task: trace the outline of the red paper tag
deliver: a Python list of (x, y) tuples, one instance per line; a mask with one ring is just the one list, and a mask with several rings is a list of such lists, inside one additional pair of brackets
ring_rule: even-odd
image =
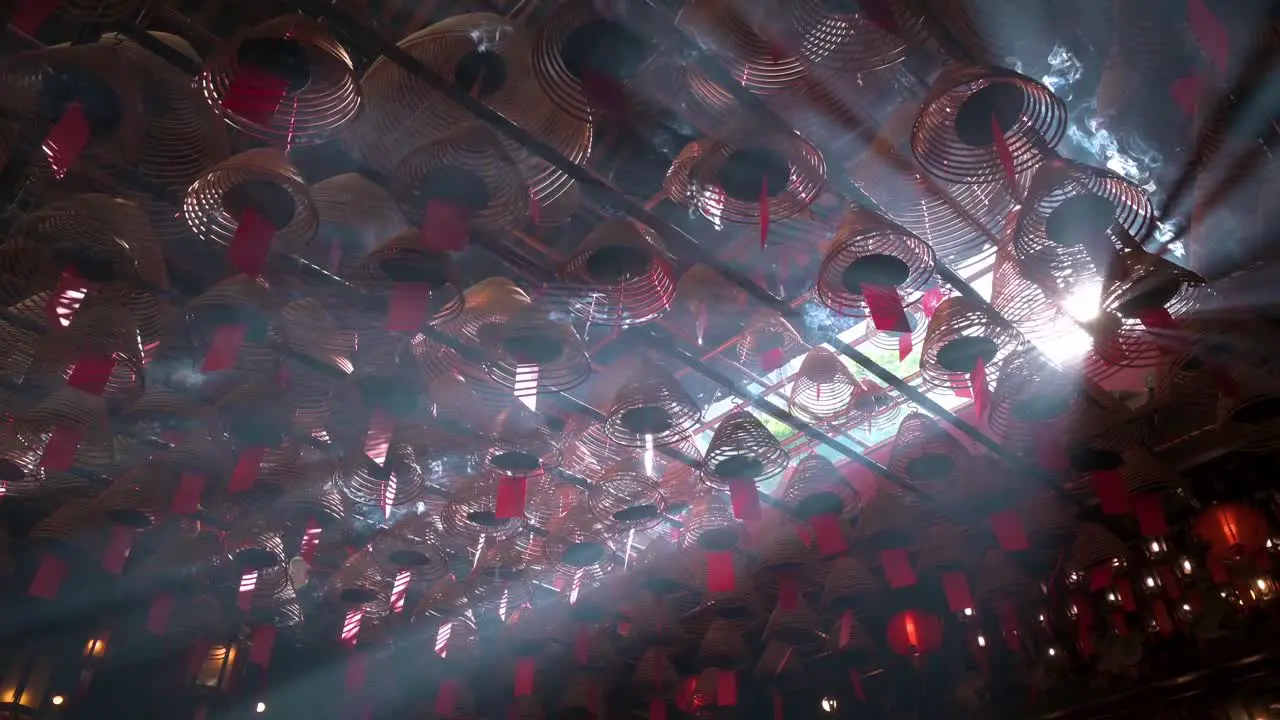
[(908, 318), (897, 290), (891, 286), (885, 286), (862, 284), (863, 297), (867, 305), (872, 322), (876, 329), (883, 332), (900, 332), (910, 334), (911, 330)]
[(1172, 569), (1167, 566), (1159, 566), (1157, 571), (1166, 594), (1173, 599), (1180, 599), (1182, 595), (1182, 588), (1178, 579)]
[(314, 563), (315, 555), (321, 538), (322, 530), (318, 524), (314, 519), (308, 519), (303, 536), (300, 543), (299, 556), (310, 565)]
[(69, 569), (66, 561), (59, 557), (50, 553), (45, 553), (42, 557), (28, 592), (31, 597), (48, 600), (52, 600), (56, 598)]
[(385, 327), (390, 332), (418, 332), (427, 324), (430, 317), (431, 287), (423, 283), (409, 283), (400, 282), (392, 284)]
[(1114, 580), (1114, 585), (1118, 597), (1125, 611), (1134, 613), (1137, 609), (1136, 601), (1130, 581), (1124, 577), (1119, 577)]
[(588, 663), (589, 655), (590, 629), (586, 625), (582, 625), (577, 628), (574, 639), (574, 656), (577, 662), (584, 665)]
[(762, 249), (766, 247), (770, 221), (770, 206), (769, 191), (767, 177), (762, 177), (761, 193), (759, 198), (760, 218), (760, 246)]
[(1060, 472), (1070, 469), (1070, 459), (1057, 427), (1045, 424), (1037, 428), (1033, 442), (1037, 464), (1044, 470), (1051, 472)]
[(257, 277), (261, 274), (271, 247), (272, 241), (278, 229), (273, 225), (250, 204), (243, 209), (239, 219), (236, 230), (227, 251), (227, 257), (236, 270), (250, 277)]
[(1170, 88), (1170, 92), (1175, 102), (1187, 117), (1194, 119), (1198, 109), (1198, 99), (1202, 89), (1203, 79), (1198, 75), (1190, 75), (1182, 78), (1174, 82)]
[(1095, 566), (1091, 571), (1090, 576), (1090, 591), (1096, 591), (1104, 589), (1111, 585), (1114, 575), (1114, 567), (1109, 564)]
[(987, 387), (985, 363), (982, 357), (978, 357), (973, 370), (970, 375), (969, 381), (972, 393), (976, 417), (981, 418), (984, 413), (984, 408), (986, 403)]
[(289, 86), (286, 79), (264, 69), (250, 64), (245, 64), (238, 67), (221, 103), (224, 110), (259, 126), (269, 125), (277, 112)]
[(227, 488), (227, 493), (237, 493), (250, 490), (256, 483), (259, 474), (262, 461), (267, 451), (265, 447), (251, 447), (243, 450), (238, 459), (229, 481)]
[(996, 155), (1004, 172), (1007, 181), (1012, 192), (1016, 193), (1018, 184), (1014, 158), (1002, 128), (994, 112), (991, 118), (991, 127)]
[(773, 711), (774, 720), (784, 720), (783, 703), (783, 696), (776, 690), (772, 693)]
[(628, 105), (623, 87), (618, 81), (606, 74), (597, 71), (584, 69), (581, 78), (581, 86), (584, 97), (592, 112), (593, 119), (604, 118), (616, 122), (626, 117)]
[(913, 352), (913, 337), (911, 332), (906, 332), (899, 335), (898, 339), (899, 361), (904, 361)]
[(14, 28), (27, 35), (34, 36), (50, 17), (58, 4), (57, 0), (28, 0), (18, 3), (17, 7), (10, 18), (9, 22)]
[(243, 612), (248, 612), (252, 606), (253, 597), (255, 593), (258, 575), (257, 571), (251, 571), (242, 575), (238, 589), (237, 600), (237, 608)]
[(942, 574), (941, 579), (949, 609), (953, 612), (960, 613), (972, 608), (974, 604), (970, 587), (966, 574), (962, 571), (950, 571)]
[(1128, 636), (1128, 627), (1126, 619), (1123, 613), (1117, 612), (1113, 612), (1108, 616), (1110, 624), (1114, 632), (1119, 636)]
[(222, 325), (215, 328), (205, 355), (201, 369), (201, 373), (209, 373), (232, 368), (235, 364), (247, 330), (246, 326), (242, 324)]
[(1030, 546), (1026, 529), (1019, 512), (1014, 508), (994, 513), (988, 517), (989, 524), (1001, 548), (1007, 552), (1017, 552), (1029, 550)]
[(863, 685), (863, 681), (861, 673), (856, 670), (850, 670), (850, 680), (855, 692), (855, 695), (861, 703), (866, 701), (866, 697)]
[(778, 599), (778, 609), (785, 611), (792, 611), (797, 609), (800, 595), (797, 582), (794, 574), (787, 572), (781, 572), (778, 577), (779, 596)]
[(1229, 71), (1230, 35), (1226, 27), (1208, 7), (1203, 0), (1187, 0), (1187, 23), (1199, 47), (1221, 76), (1225, 77)]
[(366, 455), (380, 467), (384, 467), (390, 441), (395, 431), (395, 419), (380, 410), (375, 409), (371, 415), (364, 448)]
[(854, 618), (851, 610), (845, 610), (841, 615), (840, 619), (838, 641), (838, 649), (842, 650), (847, 647), (852, 638), (852, 633)]
[(264, 624), (254, 626), (250, 639), (249, 662), (260, 666), (265, 669), (269, 666), (277, 632), (275, 626)]
[(457, 680), (453, 679), (446, 679), (440, 682), (435, 699), (434, 707), (436, 714), (443, 718), (451, 718), (456, 707), (459, 688), (459, 684)]
[(1131, 504), (1142, 534), (1147, 537), (1160, 537), (1168, 534), (1167, 522), (1160, 495), (1156, 493), (1145, 493), (1133, 496)]
[(942, 289), (938, 287), (934, 287), (927, 291), (921, 299), (921, 307), (926, 317), (931, 318), (939, 305), (944, 299), (944, 294)]
[(68, 387), (74, 388), (95, 396), (101, 396), (105, 391), (108, 382), (115, 367), (115, 359), (113, 355), (91, 354), (80, 357), (68, 379), (67, 383)]
[(83, 432), (82, 428), (60, 426), (53, 429), (52, 434), (46, 445), (41, 458), (41, 467), (48, 471), (63, 472), (70, 470), (74, 463), (78, 448), (83, 438)]
[(734, 555), (732, 551), (712, 551), (706, 553), (707, 573), (707, 592), (712, 593), (728, 593), (735, 591), (734, 562)]
[(909, 552), (905, 549), (895, 548), (880, 551), (880, 558), (889, 586), (894, 589), (909, 587), (916, 583), (916, 577), (910, 561)]
[(1099, 500), (1101, 509), (1104, 514), (1113, 515), (1130, 513), (1131, 503), (1123, 476), (1118, 469), (1099, 471), (1092, 473), (1090, 480)]
[(180, 476), (178, 486), (171, 503), (171, 513), (183, 515), (195, 514), (198, 510), (206, 479), (203, 475), (188, 471), (183, 471)]
[(470, 210), (460, 203), (438, 198), (429, 198), (425, 207), (420, 228), (420, 236), (423, 247), (430, 250), (441, 252), (455, 252), (463, 250), (467, 246), (470, 230)]
[(520, 658), (516, 663), (514, 677), (514, 697), (524, 697), (533, 696), (535, 672), (535, 662), (533, 658)]
[(495, 501), (495, 517), (499, 519), (506, 519), (523, 518), (525, 513), (527, 486), (526, 478), (522, 476), (512, 477), (499, 477)]
[(155, 596), (149, 609), (145, 625), (146, 630), (155, 636), (163, 636), (167, 631), (172, 613), (174, 602), (172, 596), (165, 594)]
[(784, 363), (784, 357), (782, 347), (767, 350), (761, 354), (760, 361), (761, 370), (765, 373), (771, 373), (781, 368)]
[(835, 514), (825, 513), (810, 518), (809, 523), (816, 541), (818, 552), (825, 557), (844, 553), (847, 549), (847, 544), (839, 518)]
[(758, 520), (761, 516), (761, 511), (758, 491), (754, 482), (750, 478), (729, 480), (729, 485), (732, 507), (735, 518), (742, 520)]
[(74, 166), (89, 141), (90, 135), (90, 127), (82, 105), (78, 102), (70, 102), (64, 109), (61, 117), (45, 137), (44, 146), (54, 177), (60, 179)]
[(734, 670), (716, 669), (716, 705), (722, 707), (729, 707), (736, 706), (738, 701), (737, 674)]
[(135, 536), (133, 529), (122, 526), (112, 524), (108, 531), (108, 540), (102, 556), (102, 568), (108, 573), (118, 575), (122, 573), (133, 543)]
[(1147, 330), (1159, 330), (1170, 331), (1178, 329), (1178, 325), (1167, 309), (1160, 307), (1155, 309), (1146, 310), (1141, 313), (1139, 319)]

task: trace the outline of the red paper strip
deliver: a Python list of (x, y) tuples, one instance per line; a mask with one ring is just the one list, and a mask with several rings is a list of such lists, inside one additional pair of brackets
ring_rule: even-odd
[(528, 194), (527, 212), (533, 225), (538, 225), (540, 221), (540, 213), (541, 205), (537, 196), (531, 187)]
[(1203, 80), (1199, 75), (1190, 75), (1182, 78), (1174, 82), (1170, 88), (1170, 92), (1175, 102), (1187, 117), (1194, 119), (1198, 110), (1198, 99), (1202, 90)]
[(525, 476), (510, 477), (504, 476), (499, 478), (495, 501), (495, 516), (499, 519), (506, 519), (523, 518), (525, 513), (527, 489), (527, 482)]
[(839, 627), (838, 644), (838, 649), (842, 650), (848, 645), (852, 638), (852, 632), (854, 620), (853, 614), (851, 610), (845, 610), (841, 615)]
[(42, 557), (28, 592), (31, 597), (48, 600), (52, 600), (56, 598), (69, 569), (67, 562), (60, 557), (46, 552)]
[(1117, 469), (1099, 471), (1092, 473), (1090, 481), (1099, 500), (1102, 513), (1110, 515), (1125, 514), (1131, 512), (1131, 500), (1122, 473)]
[(898, 589), (913, 586), (916, 582), (916, 576), (911, 565), (909, 554), (906, 549), (895, 548), (882, 550), (879, 555), (888, 582), (891, 588)]
[(783, 699), (781, 694), (776, 690), (772, 693), (773, 715), (774, 720), (784, 720), (783, 703)]
[(1132, 586), (1128, 578), (1122, 577), (1117, 577), (1114, 582), (1114, 586), (1118, 597), (1125, 611), (1130, 612), (1135, 612), (1137, 608), (1136, 600), (1133, 591)]
[(95, 396), (101, 396), (105, 391), (108, 382), (115, 367), (115, 359), (113, 355), (107, 354), (88, 354), (80, 357), (70, 375), (67, 382), (68, 387), (74, 388)]
[(973, 608), (974, 604), (969, 582), (964, 571), (950, 571), (942, 574), (941, 579), (949, 609), (953, 612), (960, 613)]
[[(1087, 626), (1093, 626), (1095, 618), (1092, 605), (1090, 604), (1089, 599), (1084, 593), (1075, 593), (1072, 597), (1072, 604), (1077, 608), (1078, 616), (1078, 623)], [(1110, 583), (1110, 578), (1108, 575), (1105, 579), (1105, 583), (1097, 588), (1091, 588), (1092, 591), (1104, 587)]]
[(750, 478), (729, 480), (729, 487), (732, 507), (735, 518), (742, 520), (758, 520), (761, 516), (759, 494), (755, 484)]
[(866, 701), (866, 697), (863, 685), (863, 681), (861, 673), (856, 670), (850, 670), (850, 680), (855, 692), (855, 695), (861, 703)]
[(456, 707), (459, 689), (459, 684), (457, 680), (453, 679), (444, 679), (439, 685), (435, 699), (434, 705), (434, 709), (437, 715), (443, 718), (451, 718)]
[(317, 522), (313, 519), (308, 519), (303, 536), (300, 542), (299, 555), (302, 559), (310, 565), (314, 563), (315, 556), (321, 538), (322, 530)]
[(70, 470), (74, 463), (78, 448), (83, 438), (83, 432), (82, 428), (61, 426), (54, 428), (52, 434), (45, 447), (41, 459), (41, 467), (48, 471), (63, 472)]
[(898, 339), (899, 361), (903, 361), (913, 352), (913, 335), (909, 332), (900, 334)]
[(1081, 656), (1087, 659), (1093, 655), (1094, 651), (1094, 640), (1091, 626), (1083, 624), (1078, 624), (1077, 639), (1077, 643)]
[(1018, 183), (1013, 154), (1007, 142), (1004, 131), (1000, 125), (997, 116), (993, 113), (991, 119), (991, 127), (995, 151), (1003, 170), (1011, 191), (1016, 194)]
[(931, 318), (937, 307), (944, 299), (944, 294), (942, 289), (938, 287), (934, 287), (927, 291), (921, 299), (921, 307), (927, 318)]
[(202, 475), (188, 471), (183, 471), (180, 476), (178, 486), (173, 497), (170, 510), (173, 514), (186, 515), (194, 514), (198, 512), (206, 478)]
[(1180, 599), (1182, 595), (1182, 588), (1179, 580), (1171, 568), (1167, 566), (1161, 566), (1157, 568), (1157, 573), (1161, 580), (1161, 582), (1166, 594), (1173, 599)]
[(223, 109), (251, 123), (261, 126), (270, 124), (286, 94), (288, 87), (288, 82), (285, 78), (254, 65), (245, 64), (238, 67), (221, 103)]
[(909, 334), (911, 330), (910, 324), (897, 289), (891, 286), (884, 286), (863, 284), (861, 288), (873, 324), (877, 330), (884, 332), (901, 332)]
[(250, 638), (249, 662), (260, 666), (265, 669), (269, 666), (277, 634), (276, 628), (272, 625), (264, 624), (254, 625)]
[(1115, 633), (1119, 636), (1128, 636), (1128, 627), (1126, 619), (1123, 613), (1119, 612), (1112, 612), (1108, 617), (1110, 625)]
[(784, 611), (792, 611), (796, 610), (799, 604), (800, 595), (798, 585), (794, 574), (787, 572), (781, 572), (778, 577), (779, 596), (778, 599), (778, 609)]
[(1208, 7), (1203, 0), (1187, 0), (1187, 23), (1199, 47), (1221, 76), (1226, 77), (1229, 71), (1230, 35), (1226, 27)]
[(112, 524), (108, 531), (108, 540), (102, 556), (102, 567), (106, 572), (116, 575), (122, 574), (136, 534), (132, 529), (122, 526)]
[(34, 36), (50, 17), (58, 4), (58, 0), (28, 0), (19, 2), (8, 22), (15, 28), (26, 35)]
[(242, 575), (238, 589), (237, 600), (237, 606), (240, 611), (247, 612), (251, 609), (252, 603), (256, 588), (258, 575), (256, 571), (251, 571)]
[(1021, 649), (1021, 641), (1016, 608), (1012, 603), (1004, 602), (999, 605), (998, 612), (1002, 636), (1008, 648), (1015, 653)]
[(227, 493), (237, 493), (250, 490), (256, 483), (260, 470), (261, 463), (267, 451), (266, 447), (251, 447), (243, 450), (240, 454), (227, 486)]
[(430, 318), (431, 287), (423, 283), (413, 283), (399, 282), (393, 284), (391, 288), (385, 327), (390, 332), (417, 332), (427, 325)]
[(1114, 575), (1114, 567), (1109, 564), (1095, 566), (1090, 573), (1090, 584), (1089, 588), (1091, 592), (1105, 589), (1111, 585)]
[(1133, 496), (1131, 504), (1142, 534), (1147, 537), (1160, 537), (1168, 534), (1168, 526), (1160, 495), (1156, 493), (1145, 493)]
[(1153, 619), (1158, 630), (1163, 637), (1171, 637), (1175, 629), (1174, 624), (1166, 604), (1161, 598), (1154, 601), (1152, 608)]
[(90, 127), (82, 105), (78, 102), (72, 102), (65, 107), (60, 118), (45, 137), (43, 146), (48, 158), (54, 177), (60, 179), (74, 166), (90, 139)]
[(521, 658), (516, 662), (514, 674), (514, 697), (526, 697), (533, 696), (535, 672), (535, 660), (532, 658)]
[(977, 418), (983, 417), (987, 393), (987, 382), (985, 365), (985, 361), (980, 357), (978, 357), (969, 378), (970, 387), (973, 395), (974, 409)]
[(1147, 330), (1157, 330), (1172, 331), (1178, 329), (1178, 325), (1167, 309), (1160, 307), (1158, 308), (1146, 310), (1141, 313), (1139, 319)]
[(991, 514), (988, 518), (988, 522), (1001, 548), (1007, 552), (1018, 552), (1025, 551), (1030, 549), (1028, 534), (1020, 514), (1017, 509), (1009, 509)]
[(722, 707), (729, 707), (736, 706), (738, 702), (737, 674), (735, 670), (717, 669), (716, 674), (716, 705)]
[(824, 513), (810, 518), (809, 524), (812, 529), (818, 551), (823, 557), (842, 554), (847, 550), (847, 544), (839, 518), (833, 513)]
[(204, 358), (201, 368), (201, 373), (209, 373), (232, 368), (236, 362), (248, 327), (242, 324), (219, 326), (215, 328)]
[(707, 592), (712, 593), (727, 593), (735, 591), (734, 555), (732, 551), (712, 551), (706, 553), (707, 573)]
[(763, 250), (766, 246), (770, 222), (769, 191), (767, 177), (762, 177), (762, 181), (761, 192), (759, 200), (760, 212), (760, 246)]
[(166, 594), (155, 596), (150, 606), (145, 625), (146, 630), (155, 636), (164, 636), (167, 631), (174, 605), (173, 597)]
[(236, 270), (250, 277), (257, 277), (261, 274), (271, 248), (272, 241), (278, 229), (273, 226), (270, 221), (258, 212), (253, 206), (249, 205), (244, 208), (239, 218), (236, 230), (227, 251), (227, 257)]
[(771, 373), (782, 367), (784, 363), (784, 357), (782, 348), (773, 348), (761, 353), (760, 364), (762, 372), (767, 373)]
[(1033, 442), (1037, 464), (1044, 470), (1055, 473), (1070, 470), (1070, 459), (1068, 453), (1056, 426), (1045, 424), (1037, 428)]
[(467, 246), (470, 230), (470, 210), (462, 204), (439, 198), (429, 198), (426, 204), (420, 228), (420, 239), (424, 248), (439, 252), (455, 252), (463, 250)]
[(698, 677), (686, 677), (681, 680), (680, 686), (675, 699), (677, 708), (687, 713), (691, 708), (692, 698), (697, 686)]

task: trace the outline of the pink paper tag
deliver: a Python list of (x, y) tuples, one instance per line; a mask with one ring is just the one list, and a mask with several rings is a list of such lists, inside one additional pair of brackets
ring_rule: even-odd
[(112, 524), (108, 531), (108, 541), (102, 557), (102, 567), (106, 572), (116, 575), (122, 574), (136, 534), (132, 529), (119, 525)]
[(36, 573), (29, 588), (29, 595), (38, 599), (52, 600), (56, 598), (69, 569), (66, 561), (59, 557), (50, 553), (45, 553), (42, 557)]
[(1099, 500), (1101, 509), (1104, 514), (1113, 515), (1130, 513), (1131, 503), (1123, 476), (1118, 469), (1099, 471), (1092, 473), (1090, 480)]
[(728, 707), (737, 706), (738, 700), (737, 675), (735, 671), (724, 669), (716, 669), (716, 705), (722, 707)]
[(988, 521), (1001, 548), (1007, 552), (1017, 552), (1029, 550), (1030, 546), (1025, 526), (1019, 513), (1016, 509), (1010, 509), (990, 514)]
[(94, 396), (101, 396), (105, 390), (115, 366), (115, 359), (113, 355), (107, 354), (88, 354), (80, 357), (69, 377), (67, 383), (68, 387), (80, 390)]
[(438, 198), (429, 198), (426, 204), (420, 229), (420, 238), (424, 248), (439, 252), (459, 252), (467, 246), (470, 232), (470, 210), (460, 203)]
[(74, 464), (78, 449), (83, 437), (83, 430), (78, 427), (59, 426), (54, 428), (52, 434), (45, 447), (41, 459), (41, 467), (51, 472), (65, 472), (70, 470)]
[(145, 627), (152, 634), (158, 636), (165, 636), (172, 614), (174, 603), (173, 597), (166, 594), (155, 596), (149, 609)]
[(277, 632), (274, 626), (266, 624), (254, 625), (250, 639), (249, 662), (260, 666), (265, 669), (269, 666)]
[(891, 286), (868, 285), (864, 283), (861, 287), (864, 299), (867, 305), (872, 322), (876, 329), (883, 332), (900, 332), (910, 334), (911, 330), (910, 324), (897, 289)]
[(809, 522), (814, 535), (818, 552), (824, 556), (830, 556), (842, 554), (847, 550), (847, 544), (841, 524), (838, 516), (830, 513), (825, 513), (810, 518)]
[(508, 519), (523, 518), (525, 513), (527, 486), (526, 478), (522, 476), (512, 477), (499, 477), (495, 501), (495, 517), (499, 519)]
[(180, 515), (189, 515), (197, 513), (206, 480), (204, 476), (190, 471), (183, 471), (180, 476), (178, 486), (172, 499), (171, 512)]
[(43, 145), (47, 154), (51, 169), (55, 178), (61, 179), (75, 164), (90, 140), (90, 127), (82, 105), (78, 102), (72, 102), (66, 106), (61, 117), (47, 135)]
[(909, 587), (916, 583), (916, 576), (912, 568), (908, 551), (900, 548), (893, 548), (880, 551), (880, 558), (889, 586), (894, 589)]
[(778, 577), (778, 586), (779, 590), (778, 605), (778, 609), (785, 611), (792, 611), (797, 609), (800, 595), (797, 581), (793, 573), (788, 572), (781, 572)]
[(232, 368), (235, 364), (245, 337), (247, 326), (241, 324), (219, 326), (214, 330), (201, 367), (201, 373), (209, 373)]
[(50, 17), (58, 4), (57, 0), (23, 0), (17, 6), (9, 20), (9, 24), (26, 35), (34, 36)]
[(259, 126), (266, 126), (272, 121), (288, 89), (288, 81), (276, 74), (250, 64), (239, 65), (221, 103), (224, 110)]
[(228, 259), (236, 270), (250, 277), (256, 277), (261, 275), (277, 229), (251, 205), (244, 208), (240, 216), (235, 233), (227, 251)]
[(941, 579), (948, 606), (951, 611), (957, 613), (973, 608), (974, 604), (970, 587), (966, 574), (962, 571), (950, 571), (942, 574)]
[(1156, 493), (1144, 493), (1133, 496), (1131, 500), (1133, 511), (1138, 521), (1141, 533), (1147, 537), (1160, 537), (1168, 534), (1168, 526), (1160, 495)]
[(760, 502), (757, 487), (751, 479), (734, 479), (729, 482), (732, 509), (735, 517), (740, 520), (758, 520), (761, 516)]
[(535, 660), (532, 658), (519, 658), (516, 663), (514, 675), (514, 697), (526, 697), (533, 696), (535, 675)]
[(707, 573), (707, 591), (712, 594), (733, 592), (735, 588), (735, 581), (732, 551), (711, 551), (706, 553)]
[(259, 474), (262, 461), (267, 451), (265, 447), (250, 447), (243, 450), (240, 454), (227, 486), (227, 492), (233, 494), (250, 490), (256, 483)]
[(441, 681), (437, 691), (434, 706), (436, 714), (442, 718), (451, 718), (457, 705), (457, 699), (459, 687), (458, 681), (453, 679), (446, 679)]

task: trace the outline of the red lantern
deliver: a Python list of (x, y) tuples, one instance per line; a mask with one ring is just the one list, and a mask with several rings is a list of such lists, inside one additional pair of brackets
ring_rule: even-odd
[(1240, 503), (1223, 503), (1211, 506), (1196, 518), (1193, 528), (1195, 535), (1210, 546), (1211, 553), (1227, 560), (1236, 560), (1256, 552), (1264, 546), (1268, 536), (1268, 526), (1264, 514), (1255, 508)]
[(890, 619), (887, 626), (887, 639), (891, 648), (898, 654), (913, 657), (920, 656), (937, 650), (942, 644), (942, 624), (937, 616), (917, 610), (906, 610), (897, 614)]

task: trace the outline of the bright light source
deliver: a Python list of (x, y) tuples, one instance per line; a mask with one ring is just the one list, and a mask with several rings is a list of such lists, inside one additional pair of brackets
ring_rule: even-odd
[(56, 706), (60, 706), (64, 703), (65, 699), (62, 695), (56, 695), (51, 698), (51, 703)]
[(1152, 576), (1147, 576), (1145, 579), (1145, 583), (1148, 588), (1154, 588), (1156, 585), (1156, 579)]
[(1160, 552), (1161, 548), (1161, 544), (1159, 540), (1152, 540), (1150, 545), (1150, 549), (1152, 553), (1156, 553)]
[(1051, 657), (1056, 656), (1057, 652), (1056, 648), (1051, 647), (1049, 648), (1048, 649), (1048, 655)]
[(977, 638), (977, 645), (980, 647), (986, 647), (986, 641), (984, 636), (980, 635)]
[(1265, 578), (1257, 578), (1256, 581), (1256, 585), (1259, 590), (1267, 590), (1267, 583)]
[(1113, 592), (1108, 592), (1107, 597), (1108, 602), (1114, 602), (1118, 601), (1118, 596)]
[(255, 713), (264, 713), (266, 709), (266, 703), (259, 701), (255, 707)]
[(1192, 564), (1190, 560), (1184, 558), (1181, 563), (1182, 569), (1184, 573), (1190, 573), (1192, 570)]
[(1189, 604), (1184, 603), (1181, 608), (1184, 612), (1191, 612), (1192, 608)]
[(967, 617), (973, 616), (974, 612), (973, 608), (967, 606), (963, 611), (963, 615)]
[(832, 713), (836, 711), (838, 704), (836, 698), (830, 696), (822, 698), (820, 705), (823, 712)]

